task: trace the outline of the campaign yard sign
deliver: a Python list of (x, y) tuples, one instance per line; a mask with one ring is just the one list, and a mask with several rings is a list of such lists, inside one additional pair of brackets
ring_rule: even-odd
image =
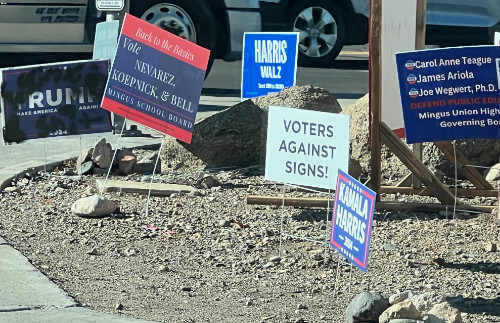
[(296, 81), (297, 60), (298, 46), (298, 33), (293, 32), (283, 33), (244, 33), (244, 44), (242, 67), (242, 73), (241, 96), (242, 100), (255, 97), (266, 95), (273, 92), (278, 92), (287, 87), (294, 86)]
[(376, 193), (372, 191), (343, 171), (339, 169), (334, 205), (332, 221), (332, 229), (330, 239), (331, 246), (352, 263), (366, 273), (367, 268), (371, 233), (372, 222), (374, 211)]
[(109, 112), (101, 108), (100, 104), (108, 75), (109, 64), (107, 60), (90, 60), (17, 67), (2, 69), (0, 73), (1, 79), (1, 105), (3, 113), (4, 143), (19, 143), (27, 140), (57, 138), (67, 136), (79, 136), (93, 134), (111, 133), (112, 129)]
[(102, 107), (123, 117), (137, 122), (186, 142), (190, 143), (210, 51), (133, 16), (126, 13), (115, 57), (106, 88), (102, 103)]
[(119, 22), (120, 21), (116, 20), (98, 23), (96, 26), (96, 30), (94, 44), (93, 55), (93, 59), (109, 59), (112, 61), (114, 60), (114, 56), (117, 48), (117, 44), (119, 32)]
[(398, 53), (396, 55), (397, 66), (407, 143), (477, 138), (500, 139), (500, 46), (486, 46), (464, 47), (437, 49)]
[(335, 186), (338, 169), (347, 170), (349, 154), (349, 116), (332, 113), (273, 106), (269, 107), (266, 153), (265, 178), (272, 181), (329, 189)]

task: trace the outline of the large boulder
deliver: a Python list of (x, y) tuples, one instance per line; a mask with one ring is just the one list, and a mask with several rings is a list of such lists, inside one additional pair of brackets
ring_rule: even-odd
[(379, 323), (379, 317), (389, 306), (389, 302), (387, 298), (381, 294), (373, 292), (362, 292), (355, 297), (350, 303), (346, 309), (345, 313), (346, 317), (346, 321), (349, 323)]
[(341, 108), (336, 98), (325, 89), (308, 85), (291, 87), (279, 92), (241, 102), (221, 112), (199, 121), (195, 125), (191, 144), (179, 142), (189, 151), (198, 157), (209, 167), (226, 167), (233, 166), (242, 167), (263, 164), (265, 160), (265, 147), (267, 132), (267, 112), (271, 105), (336, 113), (340, 112)]

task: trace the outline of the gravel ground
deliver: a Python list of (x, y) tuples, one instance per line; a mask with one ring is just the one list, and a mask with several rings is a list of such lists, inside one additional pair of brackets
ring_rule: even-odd
[[(14, 181), (15, 191), (1, 193), (0, 234), (46, 275), (83, 306), (100, 311), (162, 322), (345, 322), (344, 310), (351, 299), (362, 291), (373, 291), (390, 294), (405, 290), (430, 291), (446, 296), (461, 312), (465, 323), (500, 322), (500, 252), (490, 251), (492, 245), (500, 241), (500, 225), (491, 214), (478, 215), (459, 213), (452, 220), (452, 215), (424, 213), (376, 213), (367, 274), (341, 260), (327, 243), (331, 224), (327, 219), (329, 212), (323, 209), (246, 205), (247, 195), (282, 196), (284, 186), (264, 181), (263, 177), (250, 170), (224, 171), (216, 175), (221, 184), (210, 189), (200, 188), (193, 194), (173, 194), (169, 197), (152, 197), (146, 214), (146, 199), (143, 195), (114, 193), (105, 195), (120, 204), (119, 210), (109, 217), (94, 219), (77, 217), (70, 212), (70, 206), (78, 198), (95, 194), (94, 177), (69, 178), (39, 174)], [(184, 172), (177, 175), (161, 175), (162, 180), (194, 184), (196, 175)], [(292, 197), (327, 197), (323, 194), (287, 187), (285, 195)], [(306, 237), (302, 239), (280, 236), (281, 227), (288, 234)], [(436, 266), (432, 260), (439, 257), (445, 260), (444, 266)], [(497, 200), (476, 199), (484, 203), (496, 204)], [(382, 196), (383, 200), (401, 199), (395, 196)], [(128, 180), (140, 180), (145, 178), (129, 176)], [(406, 202), (414, 197), (404, 197)]]

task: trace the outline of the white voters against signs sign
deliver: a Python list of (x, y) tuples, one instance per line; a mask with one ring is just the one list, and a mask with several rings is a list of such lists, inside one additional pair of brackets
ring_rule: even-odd
[(349, 145), (349, 116), (331, 113), (272, 106), (269, 108), (265, 176), (266, 180), (276, 181), (296, 185), (301, 185), (327, 189), (334, 188), (337, 180), (338, 169), (348, 171)]

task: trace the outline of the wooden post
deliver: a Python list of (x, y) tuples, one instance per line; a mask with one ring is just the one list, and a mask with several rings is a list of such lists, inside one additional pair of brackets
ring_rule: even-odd
[[(369, 63), (370, 81), (369, 87), (370, 95), (370, 127), (371, 167), (371, 186), (372, 190), (378, 193), (381, 185), (381, 143), (380, 134), (381, 112), (382, 99), (381, 97), (382, 89), (381, 85), (382, 79), (381, 36), (381, 30), (382, 0), (370, 0), (371, 7), (370, 14), (370, 41), (369, 45), (370, 49)], [(377, 194), (377, 200), (380, 200), (380, 194)]]
[[(276, 196), (259, 196), (249, 195), (247, 198), (247, 205), (263, 205), (288, 206), (310, 208), (324, 208), (331, 207), (331, 200), (323, 198), (300, 198)], [(451, 209), (455, 206), (452, 204), (420, 203), (385, 202), (378, 201), (376, 204), (376, 210), (387, 210), (401, 212), (427, 212), (436, 213), (447, 209)], [(466, 210), (491, 213), (497, 206), (462, 205), (459, 206), (460, 210)]]
[[(425, 47), (426, 20), (426, 8), (427, 0), (417, 0), (416, 21), (416, 28), (415, 49), (417, 50), (426, 48)], [(413, 145), (413, 153), (418, 159), (422, 160), (423, 152), (423, 143), (417, 143)], [(421, 182), (417, 176), (413, 176), (413, 188), (421, 188)]]

